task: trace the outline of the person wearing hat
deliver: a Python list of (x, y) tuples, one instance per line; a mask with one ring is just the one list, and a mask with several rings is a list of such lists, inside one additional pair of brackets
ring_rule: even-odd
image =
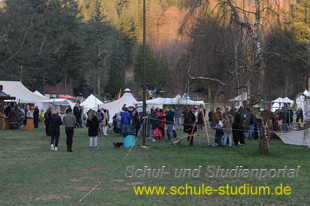
[(53, 110), (50, 119), (50, 123), (51, 141), (51, 150), (53, 150), (58, 151), (58, 147), (60, 132), (60, 125), (64, 124), (63, 123), (59, 115), (57, 110)]

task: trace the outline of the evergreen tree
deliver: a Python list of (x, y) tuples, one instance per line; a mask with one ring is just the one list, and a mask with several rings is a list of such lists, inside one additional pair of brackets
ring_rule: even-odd
[[(149, 88), (153, 88), (155, 85), (159, 89), (163, 87), (166, 82), (166, 77), (168, 76), (164, 59), (156, 57), (152, 52), (150, 47), (147, 44), (146, 51), (146, 69), (145, 67), (146, 74), (145, 79), (146, 77), (146, 84)], [(142, 45), (139, 45), (135, 60), (135, 68), (134, 72), (136, 84), (141, 88), (143, 88), (143, 49)]]
[(308, 41), (308, 40), (310, 36), (310, 4), (309, 0), (297, 0), (296, 4), (293, 4), (292, 15), (291, 19), (292, 23), (291, 27), (297, 39), (305, 42)]

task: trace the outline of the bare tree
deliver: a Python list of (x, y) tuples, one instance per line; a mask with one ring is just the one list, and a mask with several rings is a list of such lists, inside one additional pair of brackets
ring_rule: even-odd
[[(249, 1), (241, 0), (237, 1), (229, 0), (217, 0), (216, 4), (208, 0), (200, 0), (193, 3), (193, 9), (200, 9), (202, 15), (203, 17), (203, 13), (210, 13), (221, 22), (223, 27), (229, 28), (232, 34), (231, 37), (234, 38), (231, 46), (220, 50), (212, 48), (221, 55), (227, 57), (226, 71), (235, 76), (237, 84), (235, 86), (238, 90), (238, 94), (244, 90), (239, 88), (245, 88), (250, 93), (251, 86), (259, 93), (264, 94), (264, 82), (266, 74), (266, 68), (267, 54), (264, 48), (264, 29), (268, 28), (269, 16), (262, 14), (267, 11), (279, 17), (278, 13), (267, 3), (259, 0), (254, 0), (253, 4)], [(223, 80), (221, 76), (201, 76), (196, 76), (189, 74), (189, 79), (204, 79), (210, 81), (216, 82), (223, 86), (227, 85), (227, 80)], [(267, 5), (263, 7), (263, 9), (261, 5)]]

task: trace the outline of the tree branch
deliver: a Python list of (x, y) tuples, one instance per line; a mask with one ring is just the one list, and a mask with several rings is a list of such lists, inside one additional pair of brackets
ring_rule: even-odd
[(199, 80), (197, 79), (204, 80), (208, 80), (216, 82), (222, 85), (223, 86), (227, 86), (227, 84), (218, 79), (213, 78), (209, 77), (200, 77), (202, 76), (198, 77), (194, 77), (190, 75), (192, 74), (188, 73), (188, 77), (189, 75), (190, 79), (195, 80)]

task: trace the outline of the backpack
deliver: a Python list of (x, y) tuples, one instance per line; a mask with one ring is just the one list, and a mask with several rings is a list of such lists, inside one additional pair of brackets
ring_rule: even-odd
[(103, 116), (102, 112), (98, 112), (96, 113), (98, 121), (101, 122), (103, 120)]
[(249, 113), (247, 117), (247, 120), (250, 125), (254, 124), (254, 118), (253, 114)]

